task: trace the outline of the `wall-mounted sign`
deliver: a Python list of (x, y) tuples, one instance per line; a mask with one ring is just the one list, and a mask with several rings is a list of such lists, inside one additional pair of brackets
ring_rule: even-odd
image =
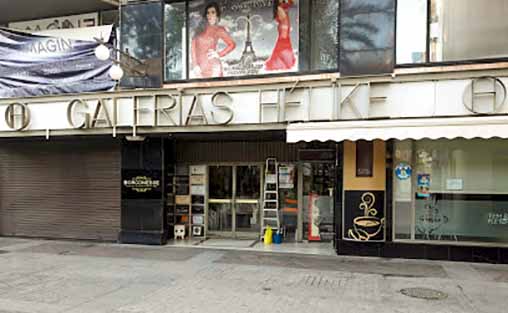
[(123, 183), (124, 187), (128, 188), (136, 192), (141, 193), (146, 193), (152, 191), (152, 190), (160, 187), (160, 180), (156, 180), (146, 176), (137, 176), (130, 179), (124, 180), (123, 179)]
[(498, 77), (483, 77), (481, 78), (473, 79), (469, 85), (465, 88), (463, 96), (463, 103), (465, 108), (470, 112), (476, 114), (495, 114), (505, 102), (507, 97), (507, 87)]
[(406, 180), (410, 178), (412, 174), (412, 166), (404, 162), (400, 162), (395, 168), (395, 176), (400, 180)]
[[(90, 135), (99, 135), (125, 133), (135, 134), (171, 131), (202, 132), (198, 126), (214, 126), (214, 131), (222, 131), (218, 126), (233, 125), (266, 125), (296, 121), (308, 122), (330, 120), (347, 120), (360, 118), (349, 102), (354, 102), (356, 107), (387, 95), (390, 89), (390, 96), (383, 100), (383, 104), (364, 114), (370, 118), (398, 117), (405, 93), (415, 94), (414, 100), (418, 104), (409, 108), (408, 116), (432, 117), (443, 116), (462, 116), (467, 114), (460, 100), (464, 87), (470, 80), (449, 81), (445, 79), (434, 82), (395, 83), (367, 84), (357, 87), (321, 79), (317, 82), (299, 82), (294, 89), (287, 83), (279, 83), (271, 85), (258, 85), (246, 86), (208, 87), (192, 88), (179, 90), (172, 88), (160, 90), (135, 90), (96, 94), (82, 94), (78, 97), (74, 96), (64, 96), (56, 98), (43, 98), (33, 97), (14, 100), (0, 99), (0, 136), (29, 136), (31, 132), (47, 132), (49, 136), (58, 131), (62, 135), (83, 134), (84, 130), (91, 129)], [(307, 150), (298, 151), (299, 160), (326, 160), (335, 161), (336, 150)], [(21, 104), (25, 105), (30, 114), (23, 118), (17, 117), (15, 123), (6, 122), (5, 113), (8, 107), (16, 102), (16, 114), (21, 111)], [(429, 173), (432, 166), (432, 154), (425, 151), (417, 151), (417, 159), (415, 164), (423, 164), (421, 172)], [(508, 113), (508, 107), (503, 106), (499, 113)], [(439, 110), (433, 116), (428, 115), (432, 108)], [(396, 159), (409, 161), (403, 154)], [(11, 134), (21, 127), (25, 127), (17, 134)], [(157, 130), (158, 127), (171, 128), (170, 130)], [(504, 84), (508, 83), (508, 78), (502, 77)], [(79, 86), (89, 88), (88, 83)], [(503, 115), (495, 118), (502, 121)], [(445, 103), (445, 99), (455, 99)], [(12, 109), (7, 116), (12, 116)], [(433, 84), (438, 86), (435, 90)]]
[(61, 17), (57, 17), (28, 21), (8, 23), (9, 28), (21, 30), (26, 31), (38, 31), (60, 29), (80, 28), (85, 27), (91, 27), (98, 26), (99, 18), (98, 13), (87, 13), (89, 14), (84, 14)]
[(385, 241), (385, 214), (384, 191), (346, 191), (343, 213), (343, 239), (355, 241)]
[(122, 198), (127, 199), (160, 199), (162, 196), (161, 171), (130, 170), (122, 170)]

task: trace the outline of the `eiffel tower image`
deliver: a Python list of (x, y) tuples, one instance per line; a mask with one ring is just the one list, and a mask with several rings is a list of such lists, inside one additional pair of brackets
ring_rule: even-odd
[(251, 35), (251, 19), (250, 15), (247, 15), (246, 20), (246, 37), (244, 49), (242, 53), (242, 55), (240, 59), (240, 64), (244, 67), (252, 67), (253, 63), (257, 58), (252, 44)]

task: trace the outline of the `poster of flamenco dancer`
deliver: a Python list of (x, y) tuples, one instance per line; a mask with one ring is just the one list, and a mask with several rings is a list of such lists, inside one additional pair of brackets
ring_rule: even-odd
[(200, 0), (189, 2), (190, 78), (210, 78), (266, 74), (271, 73), (298, 71), (298, 37), (299, 13), (298, 0)]

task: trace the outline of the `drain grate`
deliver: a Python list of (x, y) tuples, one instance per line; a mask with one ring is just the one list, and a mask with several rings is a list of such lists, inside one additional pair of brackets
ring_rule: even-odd
[(419, 287), (415, 288), (405, 288), (400, 290), (400, 292), (404, 295), (415, 298), (427, 300), (443, 300), (447, 298), (449, 296), (445, 293), (437, 290), (426, 288), (422, 288)]

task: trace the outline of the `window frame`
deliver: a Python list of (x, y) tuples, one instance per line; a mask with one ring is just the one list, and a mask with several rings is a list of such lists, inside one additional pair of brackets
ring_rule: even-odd
[[(443, 61), (433, 62), (429, 61), (430, 59), (430, 35), (431, 13), (431, 4), (432, 0), (426, 0), (427, 4), (426, 19), (426, 41), (425, 45), (426, 49), (425, 56), (425, 62), (417, 63), (397, 63), (397, 40), (395, 39), (395, 64), (395, 68), (407, 68), (430, 67), (452, 66), (459, 65), (484, 64), (489, 64), (503, 62), (508, 62), (508, 57), (488, 58), (469, 59), (449, 61)], [(397, 25), (398, 14), (396, 13), (395, 20)], [(396, 26), (395, 33), (395, 38), (397, 37), (397, 28)], [(397, 4), (399, 0), (396, 0), (396, 12), (397, 12)]]
[[(415, 172), (413, 167), (413, 173), (411, 176), (411, 206), (409, 214), (411, 219), (409, 226), (409, 238), (403, 238), (397, 237), (398, 234), (396, 224), (399, 217), (397, 214), (396, 198), (394, 196), (395, 183), (397, 179), (396, 175), (393, 174), (396, 166), (395, 154), (396, 144), (407, 140), (411, 141), (412, 149), (413, 149), (409, 161), (412, 167), (416, 164), (416, 154), (414, 150), (414, 145), (421, 140), (409, 139), (403, 140), (391, 140), (393, 148), (392, 153), (394, 157), (392, 166), (390, 168), (392, 178), (386, 183), (391, 186), (392, 192), (392, 196), (390, 201), (391, 208), (387, 206), (387, 210), (390, 210), (392, 218), (390, 224), (391, 230), (386, 229), (391, 233), (392, 241), (396, 243), (413, 244), (421, 244), (433, 246), (446, 245), (453, 246), (504, 247), (508, 247), (508, 241), (499, 241), (495, 242), (491, 241), (477, 241), (469, 240), (459, 241), (446, 239), (442, 240), (428, 240), (416, 238), (416, 200), (415, 196), (416, 188), (414, 178)], [(486, 141), (489, 139), (483, 139)]]

